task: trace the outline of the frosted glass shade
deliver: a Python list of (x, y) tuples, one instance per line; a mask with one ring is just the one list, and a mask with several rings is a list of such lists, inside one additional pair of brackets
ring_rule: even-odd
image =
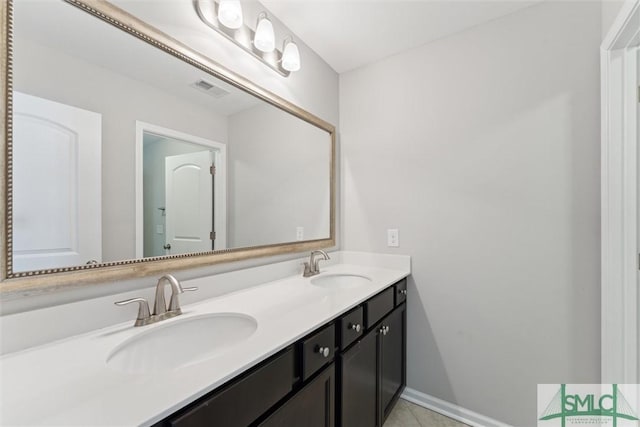
[(241, 27), (243, 23), (243, 17), (242, 12), (241, 5), (239, 0), (220, 0), (218, 11), (218, 19), (221, 24), (228, 28), (233, 29), (237, 29)]
[(263, 17), (259, 19), (255, 34), (254, 41), (254, 46), (259, 50), (266, 53), (271, 52), (275, 49), (275, 37), (272, 23), (267, 17)]
[(282, 57), (282, 68), (288, 71), (299, 71), (301, 64), (299, 51), (297, 46), (292, 40), (285, 45)]

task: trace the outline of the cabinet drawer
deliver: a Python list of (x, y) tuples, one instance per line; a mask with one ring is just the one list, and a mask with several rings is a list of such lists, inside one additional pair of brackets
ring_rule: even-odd
[(395, 289), (395, 297), (396, 295), (395, 304), (397, 306), (399, 305), (406, 300), (407, 290), (407, 279), (405, 278), (398, 282), (394, 285)]
[(335, 326), (332, 324), (302, 341), (301, 345), (302, 349), (302, 381), (306, 380), (324, 365), (333, 360), (335, 348)]
[(338, 322), (339, 334), (339, 346), (342, 351), (358, 338), (364, 334), (363, 310), (361, 306), (360, 306), (341, 317)]
[(365, 310), (365, 319), (367, 330), (373, 326), (388, 313), (394, 308), (394, 295), (395, 289), (392, 285), (391, 287), (370, 299), (364, 304)]
[(212, 425), (218, 425), (228, 427), (245, 427), (253, 422), (292, 390), (294, 379), (294, 354), (293, 349), (289, 347), (285, 352), (240, 380), (218, 392), (210, 398), (204, 400), (180, 415), (170, 420), (168, 424), (173, 427), (186, 427)]

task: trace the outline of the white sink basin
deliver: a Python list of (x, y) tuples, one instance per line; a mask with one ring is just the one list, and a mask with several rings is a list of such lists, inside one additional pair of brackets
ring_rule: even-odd
[(257, 322), (252, 316), (236, 313), (217, 313), (197, 316), (171, 321), (165, 324), (159, 324), (152, 329), (146, 330), (142, 329), (139, 334), (127, 340), (114, 349), (106, 360), (107, 365), (116, 370), (128, 373), (140, 374), (162, 372), (181, 368), (213, 358), (225, 352), (237, 344), (249, 338), (257, 329)]
[(311, 284), (317, 286), (335, 289), (348, 289), (370, 284), (372, 283), (372, 279), (366, 276), (357, 274), (340, 274), (336, 273), (334, 274), (327, 274), (311, 279)]

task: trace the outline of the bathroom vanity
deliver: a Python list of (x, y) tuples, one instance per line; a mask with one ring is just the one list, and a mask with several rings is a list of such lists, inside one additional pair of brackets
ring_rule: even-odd
[(156, 424), (156, 426), (189, 427), (212, 425), (234, 426), (241, 427), (255, 424), (261, 426), (381, 426), (393, 407), (406, 383), (406, 277), (346, 313), (322, 326), (259, 365)]
[[(406, 383), (406, 278), (410, 273), (410, 258), (405, 256), (336, 252), (331, 254), (333, 264), (321, 266), (321, 274), (306, 279), (299, 273), (181, 306), (183, 314), (157, 323), (134, 327), (135, 307), (118, 308), (111, 303), (131, 294), (110, 297), (106, 309), (133, 315), (128, 321), (42, 345), (6, 354), (0, 357), (3, 390), (0, 400), (0, 425), (93, 425), (97, 423), (108, 425), (179, 426), (215, 425), (226, 426), (381, 426)], [(222, 281), (233, 282), (247, 276), (261, 277), (284, 266), (300, 270), (300, 262), (295, 260), (185, 281), (184, 286), (197, 285), (200, 289), (187, 295), (191, 298)], [(19, 327), (26, 331), (54, 321), (67, 322), (62, 317), (75, 316), (75, 307), (63, 307), (20, 315), (15, 323), (9, 315), (2, 318), (4, 333)]]

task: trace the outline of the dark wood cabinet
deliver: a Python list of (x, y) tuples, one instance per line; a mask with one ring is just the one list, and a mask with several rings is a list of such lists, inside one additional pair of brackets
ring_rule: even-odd
[[(386, 290), (364, 304), (370, 313), (376, 313), (375, 317), (369, 314), (368, 319), (378, 318), (379, 322), (372, 324), (363, 337), (338, 357), (338, 396), (337, 423), (339, 427), (381, 427), (393, 408), (406, 384), (406, 304), (403, 299), (394, 309), (389, 303), (389, 297), (393, 298), (393, 291)], [(375, 311), (368, 308), (375, 307)]]
[(406, 305), (403, 304), (397, 308), (381, 322), (381, 328), (384, 328), (384, 333), (378, 332), (379, 344), (380, 372), (379, 384), (380, 394), (380, 404), (381, 418), (385, 420), (406, 384), (406, 310)]
[(375, 427), (378, 415), (376, 410), (378, 397), (376, 380), (378, 375), (377, 355), (378, 339), (376, 332), (368, 334), (348, 350), (340, 354), (338, 361), (339, 391), (337, 406), (339, 425), (353, 427)]
[(292, 427), (296, 426), (305, 427), (333, 427), (335, 423), (335, 369), (333, 363), (314, 379), (307, 384), (297, 393), (263, 422), (258, 425), (261, 427)]

